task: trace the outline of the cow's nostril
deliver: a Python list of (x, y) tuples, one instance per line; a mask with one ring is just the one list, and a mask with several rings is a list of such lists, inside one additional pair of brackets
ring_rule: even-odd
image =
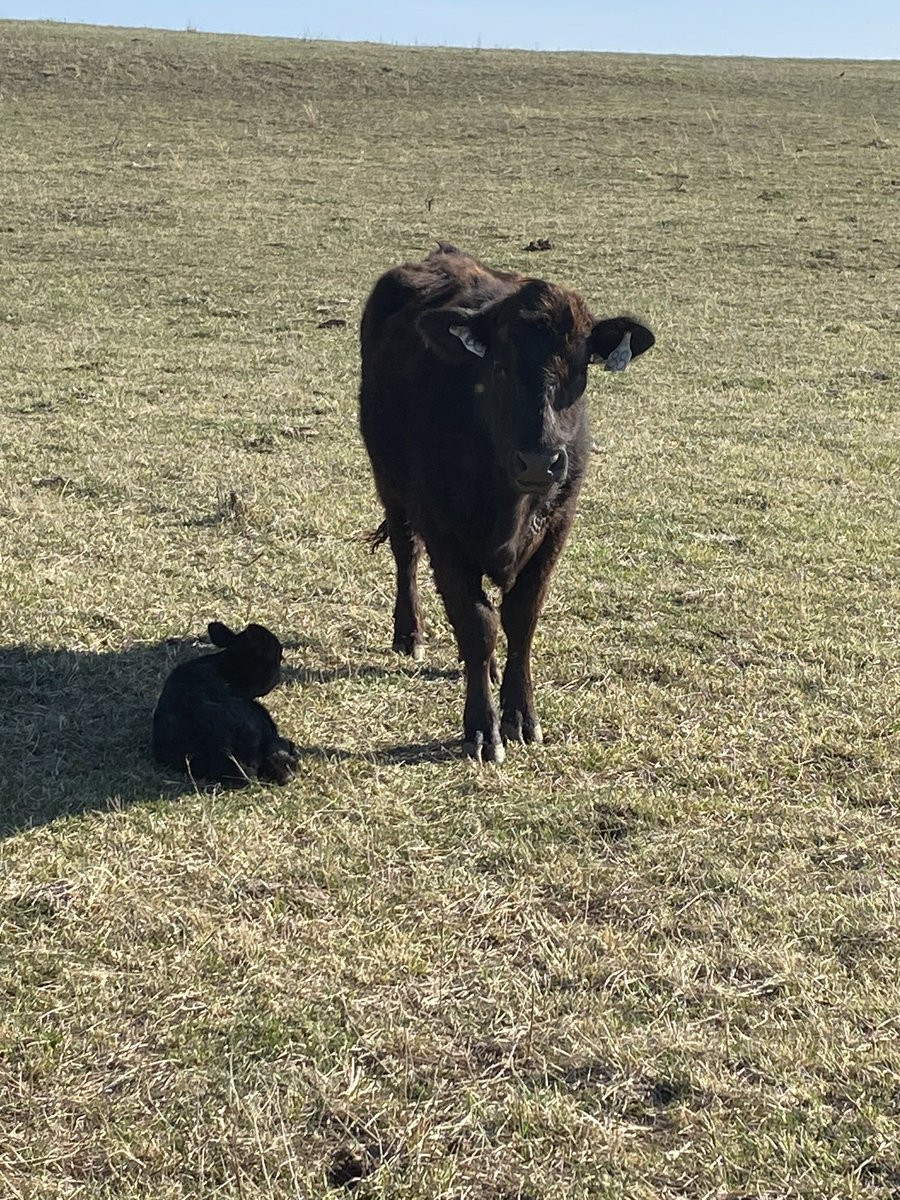
[(514, 454), (513, 461), (516, 472), (523, 474), (529, 470), (529, 462), (525, 455), (520, 451), (516, 451)]
[(566, 473), (567, 467), (567, 455), (565, 450), (561, 449), (550, 457), (549, 466), (549, 472), (557, 479), (561, 477)]

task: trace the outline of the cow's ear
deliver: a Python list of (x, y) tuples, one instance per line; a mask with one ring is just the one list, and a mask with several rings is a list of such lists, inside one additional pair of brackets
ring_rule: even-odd
[(630, 316), (620, 316), (612, 318), (604, 318), (597, 321), (594, 326), (589, 341), (592, 362), (604, 362), (607, 370), (622, 371), (627, 367), (630, 361), (652, 347), (655, 341), (655, 336), (649, 328)]
[(476, 315), (459, 308), (428, 309), (420, 315), (416, 322), (418, 331), (426, 345), (446, 361), (458, 363), (483, 358), (487, 350), (484, 322)]
[(236, 640), (237, 634), (222, 622), (214, 621), (208, 624), (207, 630), (208, 636), (213, 645), (224, 648), (230, 645)]

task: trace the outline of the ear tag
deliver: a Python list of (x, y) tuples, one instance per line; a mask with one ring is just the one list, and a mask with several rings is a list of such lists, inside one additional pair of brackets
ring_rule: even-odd
[(477, 341), (472, 335), (470, 328), (465, 325), (454, 325), (449, 327), (449, 333), (459, 339), (468, 351), (480, 357), (484, 357), (486, 350), (485, 345)]
[(626, 331), (617, 347), (610, 353), (606, 360), (606, 370), (617, 372), (624, 371), (633, 357), (631, 349), (631, 331)]

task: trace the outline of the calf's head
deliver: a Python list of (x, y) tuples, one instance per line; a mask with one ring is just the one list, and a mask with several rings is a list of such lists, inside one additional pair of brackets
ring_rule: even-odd
[(210, 657), (216, 670), (227, 682), (235, 694), (250, 698), (263, 696), (273, 689), (280, 679), (283, 650), (279, 639), (265, 627), (252, 623), (238, 634), (220, 622), (215, 621), (208, 624), (208, 636), (213, 644), (222, 648), (222, 653)]
[(418, 329), (425, 342), (446, 361), (466, 365), (473, 375), (475, 392), (483, 398), (484, 416), (498, 460), (516, 491), (544, 495), (565, 481), (569, 470), (569, 449), (584, 427), (583, 397), (590, 363), (604, 363), (609, 370), (621, 370), (655, 343), (653, 332), (629, 316), (595, 319), (577, 294), (542, 280), (526, 280), (517, 291), (473, 312), (457, 307), (425, 311), (418, 319)]

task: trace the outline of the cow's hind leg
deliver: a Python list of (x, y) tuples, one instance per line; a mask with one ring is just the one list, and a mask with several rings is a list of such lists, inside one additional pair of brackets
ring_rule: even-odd
[(445, 557), (429, 546), (436, 586), (443, 599), (448, 617), (455, 631), (460, 655), (466, 669), (466, 696), (464, 712), (464, 755), (480, 761), (504, 762), (505, 756), (497, 713), (491, 693), (492, 674), (496, 669), (494, 654), (498, 628), (497, 615), (481, 584), (481, 572), (475, 567), (458, 563), (451, 554)]
[(417, 569), (422, 547), (421, 541), (411, 528), (404, 512), (398, 509), (392, 509), (387, 512), (386, 524), (388, 536), (396, 565), (396, 598), (393, 619), (393, 651), (420, 661), (424, 656), (424, 635), (418, 594)]

